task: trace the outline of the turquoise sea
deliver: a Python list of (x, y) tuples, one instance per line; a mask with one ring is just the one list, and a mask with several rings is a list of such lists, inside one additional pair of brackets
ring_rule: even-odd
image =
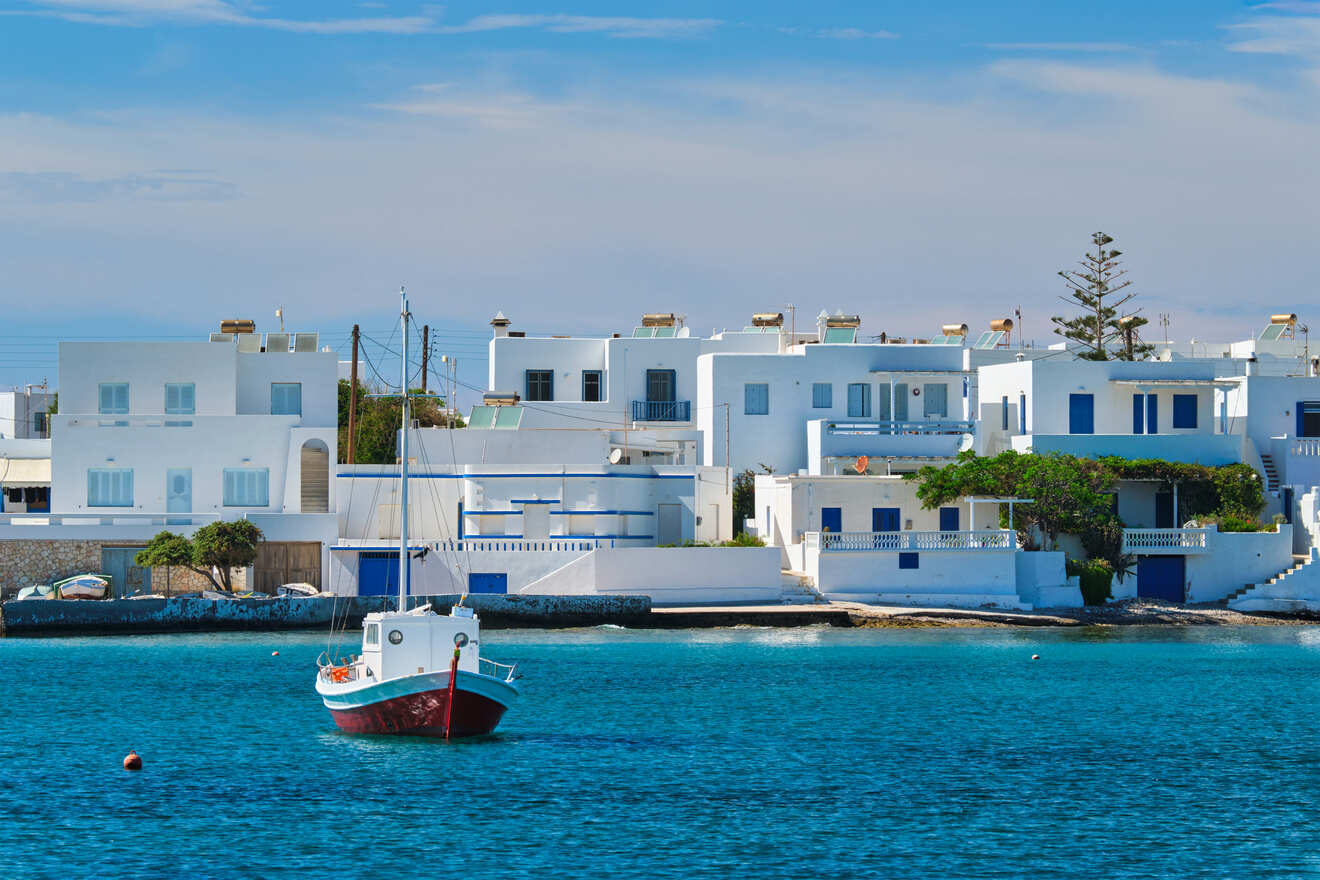
[[(340, 735), (312, 690), (313, 660), (325, 646), (325, 634), (296, 633), (0, 640), (6, 707), (0, 722), (0, 877), (502, 878), (1193, 877), (1312, 877), (1320, 873), (1320, 627), (1073, 630), (733, 630), (661, 632), (614, 629), (487, 632), (485, 654), (521, 664), (524, 694), (493, 739), (456, 744)], [(120, 761), (131, 747), (144, 756), (144, 771), (125, 773)]]

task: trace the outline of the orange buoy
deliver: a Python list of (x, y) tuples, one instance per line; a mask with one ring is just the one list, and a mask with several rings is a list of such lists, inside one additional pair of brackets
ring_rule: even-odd
[(1031, 657), (1032, 661), (1041, 659), (1040, 658), (1038, 654), (1033, 654)]
[(140, 770), (142, 767), (142, 761), (140, 757), (135, 751), (131, 750), (129, 754), (123, 759), (123, 766), (125, 770)]
[(272, 652), (272, 656), (274, 657), (278, 657), (279, 655), (279, 651), (277, 650)]

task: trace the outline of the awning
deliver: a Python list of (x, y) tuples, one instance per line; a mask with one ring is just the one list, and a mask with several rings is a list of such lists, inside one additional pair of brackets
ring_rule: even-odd
[(49, 486), (51, 482), (51, 459), (0, 459), (0, 488), (20, 488)]

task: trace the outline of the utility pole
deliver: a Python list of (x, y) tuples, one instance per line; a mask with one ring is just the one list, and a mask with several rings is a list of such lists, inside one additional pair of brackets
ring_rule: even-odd
[(422, 364), (421, 383), (422, 393), (426, 395), (428, 388), (428, 364), (430, 351), (429, 340), (429, 325), (424, 325), (423, 329), (422, 350)]
[(355, 324), (352, 329), (352, 357), (350, 379), (350, 407), (348, 416), (347, 463), (352, 465), (355, 461), (355, 450), (356, 416), (358, 388), (358, 359), (360, 334), (359, 325)]

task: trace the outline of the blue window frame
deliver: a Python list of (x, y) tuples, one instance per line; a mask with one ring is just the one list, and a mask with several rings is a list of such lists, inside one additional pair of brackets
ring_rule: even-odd
[(127, 414), (129, 410), (129, 383), (99, 383), (99, 412), (103, 414)]
[(301, 383), (271, 383), (271, 415), (301, 415)]
[(602, 402), (602, 370), (583, 370), (582, 375), (582, 401), (587, 402)]
[(169, 414), (195, 414), (195, 383), (165, 383), (165, 396), (164, 413)]
[(923, 415), (927, 418), (933, 417), (946, 418), (948, 414), (947, 391), (947, 385), (943, 383), (928, 383), (923, 385)]
[(744, 388), (745, 415), (769, 415), (769, 383), (745, 383)]
[(871, 418), (871, 387), (869, 383), (849, 383), (848, 388), (848, 394), (847, 415), (852, 418)]
[(1024, 392), (1020, 392), (1019, 397), (1019, 410), (1018, 414), (1019, 424), (1019, 434), (1027, 434), (1027, 417), (1026, 396)]
[(1006, 432), (1009, 430), (1009, 398), (1006, 394), (1001, 397), (1001, 429)]
[(223, 505), (230, 507), (265, 507), (269, 505), (269, 470), (265, 468), (225, 468), (223, 472)]
[(832, 383), (813, 383), (812, 390), (812, 408), (832, 408)]
[(1138, 393), (1133, 395), (1133, 406), (1132, 410), (1133, 422), (1132, 434), (1137, 435), (1144, 433), (1144, 394)]
[(902, 422), (908, 420), (909, 416), (908, 400), (909, 394), (909, 387), (907, 383), (896, 383), (893, 387), (893, 420)]
[(647, 369), (646, 374), (646, 402), (673, 403), (676, 399), (676, 371), (672, 369)]
[(1320, 437), (1320, 402), (1312, 401), (1298, 401), (1295, 408), (1296, 430), (1296, 436), (1300, 438)]
[(1198, 425), (1197, 412), (1197, 394), (1174, 394), (1172, 400), (1172, 428), (1177, 429), (1196, 429)]
[(1146, 434), (1158, 434), (1158, 398), (1156, 394), (1146, 394)]
[(900, 552), (898, 555), (898, 566), (900, 570), (905, 569), (919, 569), (919, 554), (915, 552)]
[(941, 507), (939, 510), (939, 527), (940, 531), (959, 531), (960, 527), (960, 509), (956, 507)]
[(550, 401), (554, 400), (553, 389), (553, 370), (526, 370), (525, 375), (525, 388), (524, 401)]
[(1087, 393), (1074, 393), (1069, 395), (1069, 434), (1094, 434), (1094, 395)]
[(90, 468), (88, 472), (88, 498), (87, 503), (89, 507), (133, 507), (133, 468)]

